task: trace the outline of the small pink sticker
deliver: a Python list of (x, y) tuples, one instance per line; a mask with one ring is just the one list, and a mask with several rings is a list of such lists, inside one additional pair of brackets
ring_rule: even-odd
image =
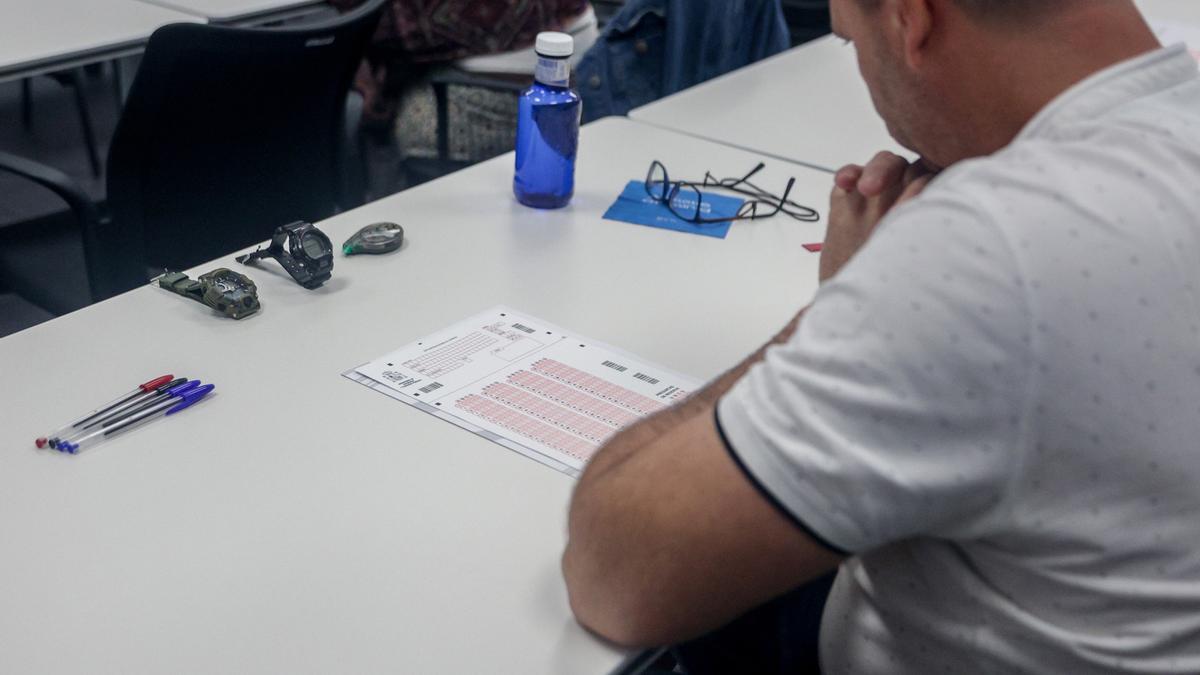
[(823, 245), (822, 243), (813, 243), (809, 244), (804, 244), (803, 248), (810, 252), (817, 253), (822, 251)]

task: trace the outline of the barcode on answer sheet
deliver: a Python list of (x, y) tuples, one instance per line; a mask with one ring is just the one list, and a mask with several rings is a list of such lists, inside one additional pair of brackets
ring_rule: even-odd
[(618, 364), (611, 361), (604, 361), (603, 365), (619, 372), (624, 372), (628, 370), (628, 368), (624, 366)]
[(435, 382), (420, 389), (420, 393), (428, 394), (439, 389), (444, 386), (440, 383)]
[(519, 323), (514, 323), (516, 324), (512, 324), (512, 327), (528, 334), (531, 334), (535, 332), (535, 329), (529, 327)]
[(660, 380), (657, 379), (645, 374), (641, 373), (636, 373), (634, 376), (636, 379), (644, 381), (650, 384), (655, 385), (659, 384)]

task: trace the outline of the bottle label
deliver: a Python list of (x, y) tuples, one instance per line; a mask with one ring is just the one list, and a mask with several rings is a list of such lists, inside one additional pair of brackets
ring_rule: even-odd
[(567, 58), (552, 58), (539, 55), (535, 72), (535, 78), (538, 82), (550, 86), (565, 87), (569, 86), (570, 68)]

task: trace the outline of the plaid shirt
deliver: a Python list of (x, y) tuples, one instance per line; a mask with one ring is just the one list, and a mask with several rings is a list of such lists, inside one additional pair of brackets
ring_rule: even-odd
[[(546, 30), (561, 30), (566, 23), (582, 14), (588, 6), (588, 0), (392, 0), (386, 6), (374, 42), (387, 51), (398, 52), (408, 61), (414, 63), (435, 63), (452, 61), (470, 56), (499, 53), (524, 48), (533, 44), (538, 32)], [(358, 5), (362, 0), (330, 0), (331, 4), (345, 10)]]

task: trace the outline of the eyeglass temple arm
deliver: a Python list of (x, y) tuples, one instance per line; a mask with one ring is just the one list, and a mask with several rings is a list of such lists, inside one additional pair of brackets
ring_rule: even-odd
[(789, 180), (782, 197), (774, 204), (775, 208), (771, 215), (774, 215), (783, 210), (784, 206), (788, 203), (788, 199), (797, 179), (793, 177), (789, 179)]
[(732, 185), (736, 186), (744, 183), (748, 183), (748, 181), (765, 167), (765, 163), (760, 162), (751, 171), (741, 178), (736, 180)]
[(713, 185), (717, 185), (728, 188), (737, 186), (748, 181), (765, 167), (765, 163), (760, 162), (749, 172), (741, 178), (735, 179), (716, 179), (711, 173), (711, 171), (706, 171), (703, 186)]

